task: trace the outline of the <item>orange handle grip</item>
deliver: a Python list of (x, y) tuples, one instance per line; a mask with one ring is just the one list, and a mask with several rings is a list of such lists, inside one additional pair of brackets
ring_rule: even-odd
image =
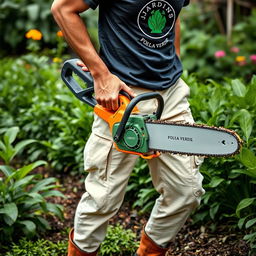
[[(130, 102), (130, 99), (123, 95), (119, 95), (119, 107), (115, 112), (107, 109), (98, 104), (94, 107), (94, 112), (101, 118), (109, 124), (110, 130), (112, 134), (112, 128), (114, 124), (120, 122), (122, 119), (124, 113), (127, 106)], [(132, 112), (133, 113), (138, 113), (139, 111), (137, 107), (135, 107)]]

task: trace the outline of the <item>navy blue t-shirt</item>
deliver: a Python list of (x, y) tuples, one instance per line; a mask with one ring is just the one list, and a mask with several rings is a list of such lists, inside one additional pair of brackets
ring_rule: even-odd
[(144, 88), (161, 90), (172, 86), (182, 74), (182, 65), (176, 53), (174, 43), (175, 22), (183, 6), (188, 4), (189, 0), (126, 0), (84, 0), (93, 10), (99, 6), (99, 29), (100, 55), (103, 60), (111, 72), (116, 75), (127, 84)]

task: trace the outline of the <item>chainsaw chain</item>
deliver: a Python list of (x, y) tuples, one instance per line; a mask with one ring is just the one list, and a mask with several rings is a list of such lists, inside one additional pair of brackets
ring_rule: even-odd
[[(185, 153), (177, 151), (167, 150), (159, 150), (163, 153), (170, 153), (174, 154), (191, 156), (208, 157), (231, 157), (237, 154), (239, 154), (243, 143), (243, 141), (235, 131), (222, 127), (209, 126), (204, 124), (200, 124), (185, 122), (179, 121), (175, 121), (157, 120), (149, 119), (144, 122), (146, 123), (157, 124), (182, 126), (189, 127), (196, 127), (205, 129), (212, 130), (222, 131), (234, 136), (237, 141), (237, 148), (235, 152), (231, 154), (223, 154), (222, 156), (214, 154), (203, 154), (189, 153)], [(158, 149), (155, 149), (151, 148), (152, 151), (159, 151)]]

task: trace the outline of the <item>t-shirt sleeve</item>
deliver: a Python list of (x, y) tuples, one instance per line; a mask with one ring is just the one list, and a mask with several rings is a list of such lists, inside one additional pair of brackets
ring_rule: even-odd
[(96, 9), (100, 2), (100, 0), (84, 0), (85, 3), (89, 5), (89, 7), (95, 10)]
[(185, 0), (184, 3), (184, 5), (182, 6), (187, 6), (190, 2), (190, 0)]

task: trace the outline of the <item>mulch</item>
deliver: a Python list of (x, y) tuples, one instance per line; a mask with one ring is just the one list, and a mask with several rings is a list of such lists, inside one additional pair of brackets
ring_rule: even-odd
[[(202, 226), (198, 226), (192, 225), (192, 221), (190, 218), (180, 231), (172, 245), (170, 250), (173, 256), (203, 256), (207, 255), (214, 256), (249, 256), (249, 246), (242, 238), (244, 234), (229, 229), (231, 227), (224, 224), (217, 226), (213, 232), (210, 228), (210, 222)], [(48, 239), (56, 242), (59, 241), (67, 240), (67, 232), (73, 225), (73, 220), (76, 207), (84, 190), (83, 177), (77, 177), (69, 175), (61, 175), (59, 179), (64, 188), (63, 192), (67, 198), (58, 198), (54, 199), (54, 203), (59, 203), (63, 205), (65, 209), (64, 217), (64, 221), (61, 221), (56, 218), (52, 217), (49, 218), (52, 228), (51, 232), (46, 233), (45, 236)], [(133, 230), (137, 235), (139, 240), (140, 233), (147, 220), (148, 216), (146, 215), (140, 215), (137, 210), (130, 207), (130, 203), (126, 201), (122, 206), (116, 216), (110, 220), (110, 224), (115, 225), (119, 223), (125, 227)]]

